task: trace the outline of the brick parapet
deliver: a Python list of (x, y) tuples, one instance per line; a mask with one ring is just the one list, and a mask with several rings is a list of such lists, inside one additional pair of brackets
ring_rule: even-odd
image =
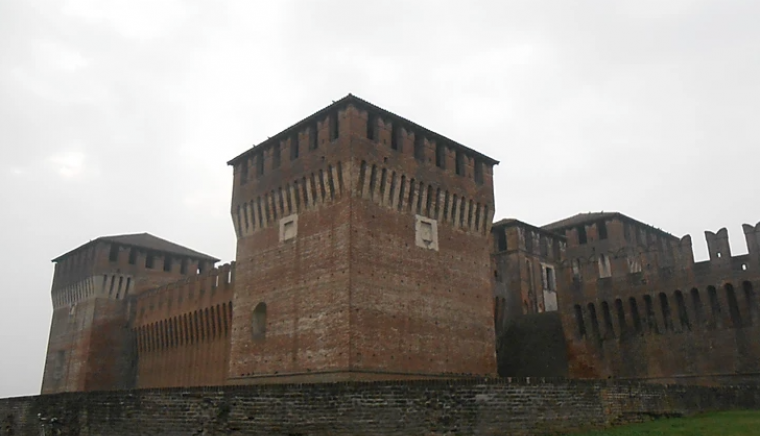
[(353, 436), (384, 434), (407, 435), (430, 434), (497, 435), (508, 433), (516, 435), (559, 433), (645, 421), (658, 417), (686, 416), (709, 411), (739, 409), (755, 409), (760, 407), (760, 390), (755, 384), (718, 387), (670, 386), (614, 381), (579, 381), (560, 379), (479, 379), (327, 383), (161, 389), (61, 394), (0, 400), (0, 434), (21, 436), (48, 433), (76, 435), (189, 434), (291, 435), (295, 434)]

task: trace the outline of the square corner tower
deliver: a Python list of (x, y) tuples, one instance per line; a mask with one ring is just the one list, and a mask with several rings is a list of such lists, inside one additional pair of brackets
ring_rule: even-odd
[(229, 383), (366, 380), (496, 374), (494, 315), (490, 274), (490, 231), (494, 209), (492, 170), (497, 161), (350, 94), (228, 162), (235, 170), (231, 213), (238, 241)]

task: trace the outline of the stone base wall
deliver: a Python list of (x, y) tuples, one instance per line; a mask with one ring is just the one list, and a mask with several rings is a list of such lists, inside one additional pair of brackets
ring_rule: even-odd
[(643, 421), (653, 418), (689, 415), (704, 411), (760, 408), (760, 387), (748, 385), (716, 387), (646, 384), (611, 381), (583, 381), (531, 379), (469, 379), (465, 380), (426, 380), (395, 382), (350, 382), (315, 384), (264, 385), (58, 394), (0, 400), (0, 436), (51, 435), (215, 435), (428, 435), (447, 434), (470, 435), (519, 435), (550, 434)]

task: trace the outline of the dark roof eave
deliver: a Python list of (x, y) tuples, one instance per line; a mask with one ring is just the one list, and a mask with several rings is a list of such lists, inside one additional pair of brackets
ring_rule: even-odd
[(197, 255), (177, 253), (167, 250), (163, 250), (140, 246), (141, 245), (118, 241), (112, 241), (111, 237), (100, 237), (81, 245), (78, 247), (68, 251), (51, 260), (53, 264), (68, 256), (89, 246), (98, 242), (115, 242), (122, 246), (129, 247), (133, 247), (151, 251), (169, 253), (181, 257), (186, 257), (201, 260), (213, 261), (215, 263), (220, 261), (220, 259), (197, 252)]
[(398, 118), (404, 123), (412, 126), (416, 129), (423, 131), (428, 136), (434, 138), (439, 138), (463, 150), (467, 153), (474, 155), (492, 165), (498, 165), (500, 162), (460, 143), (428, 129), (420, 125), (394, 113), (379, 107), (369, 102), (349, 93), (347, 96), (301, 120), (275, 135), (245, 151), (227, 162), (227, 165), (233, 166), (242, 159), (260, 149), (265, 148), (286, 137), (294, 130), (299, 129), (312, 120), (328, 113), (337, 107), (351, 103), (371, 109), (385, 116)]
[(600, 220), (604, 220), (612, 218), (619, 218), (648, 228), (662, 235), (673, 239), (674, 240), (681, 240), (678, 237), (668, 232), (641, 221), (635, 219), (620, 212), (610, 212), (601, 216), (590, 217), (584, 220), (579, 220), (570, 224), (554, 227), (549, 227), (553, 225), (551, 224), (541, 227), (545, 230), (556, 232), (562, 231), (576, 227), (582, 224), (587, 224), (596, 222)]
[(560, 240), (566, 241), (567, 239), (565, 235), (557, 233), (551, 230), (541, 228), (517, 219), (507, 218), (492, 224), (492, 228), (504, 228), (516, 226), (523, 226), (529, 228), (542, 234), (556, 238)]

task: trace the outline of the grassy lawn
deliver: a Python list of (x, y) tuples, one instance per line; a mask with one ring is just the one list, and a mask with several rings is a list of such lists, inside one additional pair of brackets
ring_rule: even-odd
[(676, 436), (760, 436), (760, 411), (730, 411), (704, 414), (688, 418), (661, 419), (641, 424), (637, 424), (599, 431), (595, 431), (576, 435), (574, 436), (653, 436), (657, 435)]

